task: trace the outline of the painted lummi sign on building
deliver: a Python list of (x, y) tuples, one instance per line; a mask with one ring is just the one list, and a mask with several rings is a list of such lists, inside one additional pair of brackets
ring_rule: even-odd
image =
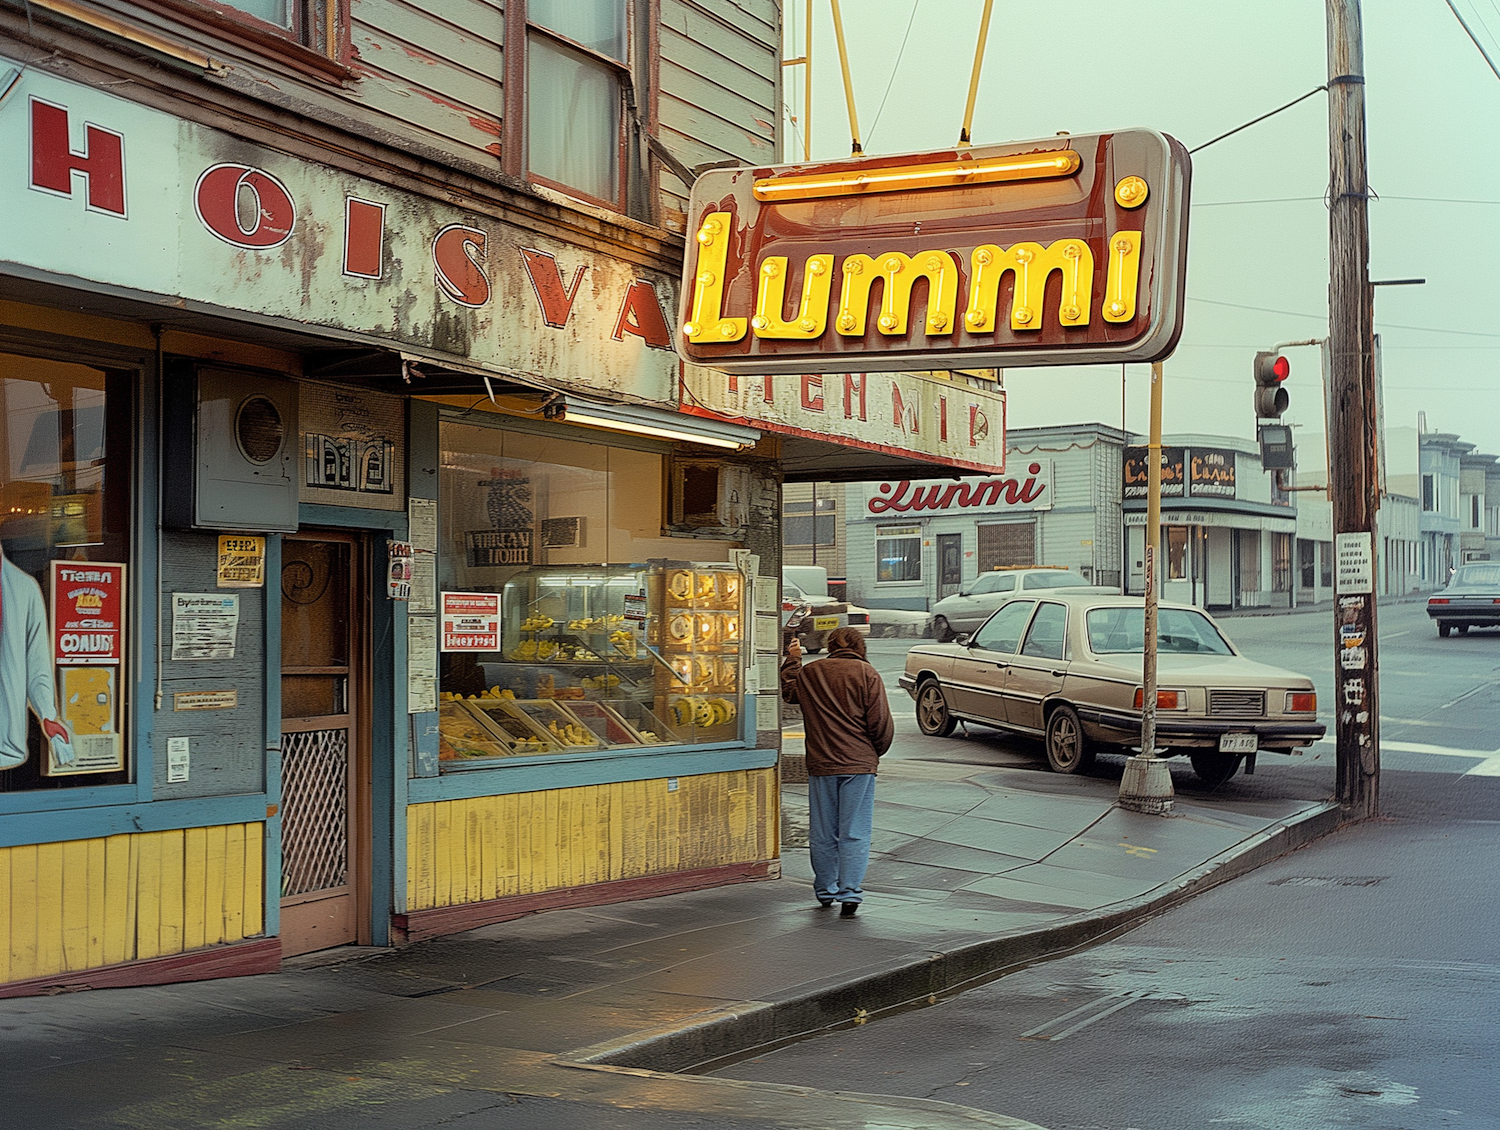
[(678, 346), (687, 360), (731, 373), (785, 373), (1156, 361), (1172, 353), (1181, 329), (1191, 159), (1180, 142), (1149, 130), (1128, 130), (895, 157), (859, 158), (808, 165), (708, 170), (693, 186), (689, 217), (694, 235), (685, 262)]

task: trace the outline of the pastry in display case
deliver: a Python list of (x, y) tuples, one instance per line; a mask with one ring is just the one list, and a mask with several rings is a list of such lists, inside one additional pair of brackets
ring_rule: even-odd
[(439, 762), (449, 762), (514, 756), (514, 747), (504, 742), (466, 708), (463, 701), (447, 701), (439, 704)]
[(536, 566), (514, 570), (500, 588), (500, 632), (495, 651), (469, 655), (444, 654), (441, 735), (445, 768), (459, 761), (542, 753), (580, 753), (738, 739), (746, 585), (740, 572), (726, 565), (656, 561), (634, 566)]

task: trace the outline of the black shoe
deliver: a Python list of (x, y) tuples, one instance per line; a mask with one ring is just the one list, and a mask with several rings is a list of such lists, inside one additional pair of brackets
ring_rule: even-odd
[(820, 907), (825, 909), (834, 905), (835, 900), (819, 898), (818, 900)]
[(841, 904), (840, 915), (841, 918), (850, 918), (855, 917), (858, 911), (859, 904), (854, 902), (845, 902)]

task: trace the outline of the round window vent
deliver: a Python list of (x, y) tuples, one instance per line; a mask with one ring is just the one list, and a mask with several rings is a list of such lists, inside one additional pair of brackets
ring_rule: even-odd
[(283, 447), (285, 432), (282, 416), (274, 404), (264, 396), (251, 396), (240, 405), (235, 422), (235, 433), (238, 446), (246, 458), (257, 464), (266, 464), (276, 457)]

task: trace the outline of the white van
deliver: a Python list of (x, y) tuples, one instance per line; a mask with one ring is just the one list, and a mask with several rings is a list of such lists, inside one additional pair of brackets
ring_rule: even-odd
[(816, 601), (826, 601), (830, 599), (828, 588), (828, 574), (826, 568), (819, 566), (782, 566), (783, 582), (795, 585), (802, 593)]

